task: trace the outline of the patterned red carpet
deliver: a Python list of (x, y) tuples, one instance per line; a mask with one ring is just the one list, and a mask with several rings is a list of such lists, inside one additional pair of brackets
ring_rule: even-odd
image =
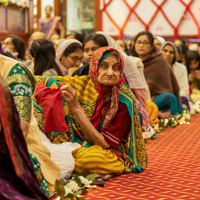
[(200, 115), (196, 114), (188, 124), (181, 125), (176, 128), (169, 128), (164, 132), (159, 135), (160, 139), (151, 140), (147, 145), (147, 150), (149, 159), (148, 166), (142, 173), (125, 174), (110, 180), (105, 184), (105, 187), (99, 187), (93, 190), (89, 190), (89, 194), (82, 196), (88, 200), (120, 200), (124, 199), (129, 200), (135, 199), (140, 200), (192, 200), (200, 200)]

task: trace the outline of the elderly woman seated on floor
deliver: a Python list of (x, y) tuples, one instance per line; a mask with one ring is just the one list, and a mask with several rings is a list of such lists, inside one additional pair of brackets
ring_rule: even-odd
[[(75, 172), (80, 173), (87, 169), (90, 173), (105, 174), (119, 174), (126, 172), (140, 171), (146, 167), (147, 163), (147, 155), (143, 138), (139, 114), (137, 108), (135, 96), (124, 82), (123, 72), (124, 66), (123, 57), (118, 51), (113, 48), (108, 47), (104, 47), (95, 51), (90, 66), (90, 76), (60, 77), (36, 77), (38, 84), (34, 102), (35, 110), (35, 114), (38, 121), (39, 127), (50, 139), (54, 143), (61, 143), (67, 141), (80, 143), (82, 147), (75, 150), (72, 153), (75, 160)], [(42, 121), (42, 115), (44, 116), (45, 124)], [(56, 121), (63, 125), (57, 126)], [(58, 115), (60, 104), (62, 108)], [(64, 117), (62, 111), (62, 110), (64, 110)]]

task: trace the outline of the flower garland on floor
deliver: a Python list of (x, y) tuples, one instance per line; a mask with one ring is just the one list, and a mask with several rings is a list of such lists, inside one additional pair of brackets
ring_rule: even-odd
[[(146, 145), (148, 143), (150, 139), (159, 139), (159, 138), (158, 134), (166, 130), (167, 127), (176, 128), (177, 125), (186, 124), (190, 124), (189, 122), (192, 116), (187, 109), (184, 109), (184, 113), (183, 114), (175, 115), (171, 115), (170, 118), (167, 119), (167, 118), (160, 119), (160, 122), (152, 125), (145, 130), (145, 132), (143, 132), (143, 137), (145, 141)], [(199, 103), (195, 108), (196, 113), (200, 113), (200, 101)]]
[(14, 6), (18, 7), (29, 8), (30, 1), (28, 0), (0, 0), (0, 5), (9, 6)]
[(56, 179), (55, 186), (56, 191), (55, 193), (51, 195), (51, 197), (55, 195), (56, 193), (60, 196), (58, 198), (63, 200), (65, 199), (82, 200), (86, 200), (82, 197), (80, 197), (81, 194), (85, 194), (88, 193), (87, 189), (93, 189), (97, 186), (96, 185), (92, 186), (92, 183), (95, 178), (96, 178), (96, 174), (85, 175), (87, 174), (89, 174), (85, 171), (80, 174), (81, 175), (73, 174), (72, 174), (70, 179), (69, 179), (63, 183), (61, 181), (57, 180)]

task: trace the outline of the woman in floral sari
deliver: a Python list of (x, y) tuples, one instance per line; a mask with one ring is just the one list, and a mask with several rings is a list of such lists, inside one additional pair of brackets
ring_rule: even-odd
[[(124, 82), (123, 72), (124, 66), (123, 57), (118, 51), (113, 48), (108, 47), (104, 47), (95, 51), (90, 66), (90, 76), (60, 77), (36, 77), (38, 82), (35, 97), (36, 99), (34, 103), (35, 109), (35, 113), (40, 129), (50, 138), (53, 143), (61, 143), (65, 141), (77, 142), (81, 144), (82, 148), (77, 149), (72, 153), (75, 159), (75, 171), (79, 173), (87, 169), (90, 173), (106, 174), (110, 173), (119, 174), (126, 172), (140, 171), (146, 167), (147, 163), (147, 155), (143, 138), (140, 120), (135, 97), (128, 86)], [(62, 95), (65, 101), (62, 100)]]

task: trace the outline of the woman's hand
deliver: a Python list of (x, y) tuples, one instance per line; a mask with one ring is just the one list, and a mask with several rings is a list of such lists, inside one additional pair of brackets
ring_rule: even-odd
[(30, 126), (30, 122), (29, 122), (25, 120), (21, 119), (20, 121), (22, 133), (23, 133), (25, 140), (27, 138), (29, 131)]
[(63, 85), (60, 89), (62, 91), (62, 95), (65, 100), (67, 103), (69, 108), (72, 112), (76, 118), (82, 130), (85, 135), (85, 138), (89, 141), (91, 145), (98, 145), (105, 149), (109, 148), (110, 146), (105, 140), (104, 136), (97, 131), (87, 117), (80, 105), (77, 99), (77, 92), (71, 86), (67, 85)]
[(199, 70), (195, 70), (195, 78), (198, 80), (200, 80), (200, 71)]
[(190, 74), (189, 73), (189, 78), (188, 78), (190, 82), (193, 82), (195, 78), (194, 73)]
[(64, 86), (61, 86), (60, 90), (62, 91), (62, 95), (66, 102), (67, 102), (68, 106), (73, 113), (79, 110), (80, 109), (80, 105), (77, 99), (77, 94), (76, 90), (74, 90), (71, 86), (67, 85), (62, 85)]

